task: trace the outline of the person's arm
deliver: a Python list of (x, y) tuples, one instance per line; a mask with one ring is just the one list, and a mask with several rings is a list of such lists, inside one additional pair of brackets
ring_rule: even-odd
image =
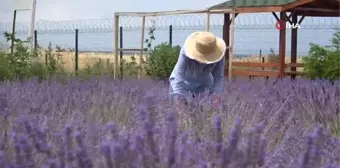
[(214, 94), (218, 93), (223, 91), (223, 87), (224, 77), (225, 79), (224, 75), (225, 61), (225, 57), (222, 57), (224, 58), (220, 60), (215, 66), (212, 72), (212, 73), (214, 80), (214, 81), (211, 92)]
[(186, 94), (184, 78), (185, 71), (186, 65), (186, 59), (184, 54), (183, 56), (183, 51), (181, 50), (178, 60), (175, 66), (172, 74), (170, 77), (170, 84), (172, 88), (172, 92), (171, 94), (175, 96), (176, 100), (178, 98), (184, 98), (185, 94)]

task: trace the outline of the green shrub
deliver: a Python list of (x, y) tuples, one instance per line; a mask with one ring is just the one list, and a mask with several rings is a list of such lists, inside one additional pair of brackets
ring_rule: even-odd
[[(61, 59), (60, 52), (67, 51), (58, 46), (55, 47), (56, 52), (52, 51), (54, 50), (51, 43), (49, 45), (46, 51), (44, 51), (38, 46), (36, 50), (31, 51), (29, 47), (29, 39), (23, 41), (19, 39), (14, 39), (14, 47), (13, 54), (2, 52), (0, 52), (0, 81), (21, 79), (21, 80), (29, 78), (36, 77), (40, 80), (53, 77), (57, 77), (60, 79), (67, 78), (76, 75), (82, 78), (90, 78), (98, 76), (107, 76), (112, 77), (114, 73), (114, 65), (108, 61), (100, 60), (94, 64), (78, 70), (78, 72), (67, 72), (63, 67), (63, 62)], [(123, 68), (123, 78), (128, 78), (132, 77), (134, 78), (138, 75), (139, 71), (145, 68), (147, 74), (153, 78), (161, 79), (165, 79), (169, 77), (177, 61), (180, 50), (179, 46), (173, 47), (165, 43), (163, 43), (153, 48), (151, 46), (152, 41), (156, 39), (153, 34), (154, 26), (150, 29), (149, 34), (150, 38), (146, 40), (149, 57), (142, 65), (137, 64), (136, 60), (134, 59), (130, 62), (122, 62)], [(13, 39), (12, 35), (8, 33), (5, 33), (5, 38), (9, 41)], [(42, 63), (41, 59), (42, 57), (46, 58)], [(141, 75), (145, 75), (144, 70)], [(117, 76), (121, 77), (120, 72)]]
[(29, 68), (28, 67), (28, 72), (29, 72), (31, 73), (27, 74), (26, 78), (36, 77), (40, 80), (47, 79), (45, 78), (49, 76), (49, 73), (47, 68), (46, 68), (44, 64), (37, 62), (33, 62)]
[(338, 29), (334, 34), (333, 38), (332, 39), (332, 45), (330, 46), (321, 46), (314, 44), (310, 44), (311, 46), (308, 56), (303, 58), (304, 66), (304, 70), (305, 76), (311, 79), (327, 79), (332, 81), (337, 80), (339, 80), (340, 76), (340, 29)]
[[(19, 39), (14, 39), (14, 45), (13, 54), (9, 53), (1, 52), (0, 55), (0, 81), (9, 80), (20, 79), (20, 80), (29, 78), (36, 77), (41, 80), (55, 75), (64, 72), (59, 63), (54, 57), (52, 46), (50, 43), (48, 49), (45, 53), (47, 60), (46, 65), (38, 61), (37, 57), (41, 56), (40, 48), (38, 45), (37, 50), (31, 50), (29, 47), (29, 39), (24, 41)], [(13, 39), (13, 36), (9, 33), (4, 33), (4, 35), (7, 40), (7, 42)]]
[(170, 46), (170, 45), (166, 43), (162, 43), (162, 44), (155, 46), (155, 48), (149, 52), (149, 55), (147, 61), (147, 65), (146, 70), (148, 75), (154, 78), (161, 80), (167, 79), (170, 75), (173, 69), (177, 62), (180, 51), (180, 46)]
[(13, 72), (11, 68), (12, 68), (8, 63), (9, 61), (6, 53), (2, 52), (0, 52), (0, 81), (9, 80), (11, 80), (13, 75)]

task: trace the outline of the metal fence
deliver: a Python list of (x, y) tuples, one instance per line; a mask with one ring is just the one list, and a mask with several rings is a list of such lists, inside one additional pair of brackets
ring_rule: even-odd
[[(75, 29), (79, 29), (79, 51), (90, 51), (113, 52), (113, 39), (114, 35), (113, 30), (114, 19), (109, 19), (87, 20), (55, 21), (37, 21), (36, 25), (36, 29), (39, 35), (38, 40), (41, 45), (46, 47), (50, 41), (53, 44), (61, 46), (65, 48), (74, 48), (74, 35)], [(236, 18), (235, 29), (235, 55), (251, 55), (258, 54), (261, 49), (263, 54), (268, 54), (271, 48), (277, 51), (278, 47), (278, 32), (275, 27), (275, 18), (270, 14), (241, 14)], [(156, 26), (154, 45), (169, 41), (169, 28), (172, 24), (172, 44), (181, 46), (187, 35), (194, 31), (204, 30), (206, 26), (206, 16), (203, 14), (194, 14), (192, 15), (178, 15), (150, 17), (146, 18), (146, 37), (148, 29), (151, 27), (153, 18)], [(298, 55), (308, 55), (309, 43), (311, 42), (322, 45), (329, 45), (334, 31), (333, 29), (339, 27), (340, 18), (310, 18), (306, 17), (301, 25), (299, 32), (298, 42), (299, 46)], [(124, 46), (131, 48), (139, 47), (139, 40), (141, 24), (139, 17), (133, 16), (121, 17), (119, 25), (123, 27), (124, 41)], [(223, 15), (212, 15), (210, 22), (210, 31), (214, 32), (217, 36), (222, 36)], [(17, 37), (26, 38), (28, 31), (28, 23), (17, 23), (16, 28)], [(11, 23), (0, 23), (0, 34), (6, 31), (11, 32)], [(287, 33), (287, 42), (289, 42), (290, 34), (290, 30)], [(0, 38), (0, 43), (5, 44), (4, 38)], [(288, 56), (290, 52), (289, 46), (286, 51)]]

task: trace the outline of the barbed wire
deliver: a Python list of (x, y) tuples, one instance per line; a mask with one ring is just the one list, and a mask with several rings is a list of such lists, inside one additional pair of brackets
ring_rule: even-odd
[[(110, 18), (105, 19), (92, 19), (80, 20), (58, 21), (52, 21), (42, 20), (36, 22), (36, 29), (40, 34), (69, 33), (74, 33), (75, 29), (79, 29), (79, 33), (106, 33), (113, 32), (114, 23), (114, 19)], [(180, 15), (160, 16), (146, 17), (146, 28), (150, 28), (153, 24), (152, 22), (154, 19), (156, 29), (160, 30), (164, 29), (168, 29), (171, 24), (174, 30), (203, 29), (206, 27), (206, 14), (194, 14), (192, 15)], [(236, 29), (275, 29), (276, 19), (270, 14), (250, 14), (244, 15), (240, 14), (236, 19), (235, 25)], [(300, 26), (306, 29), (330, 29), (339, 28), (340, 18), (320, 18), (306, 17)], [(120, 16), (119, 25), (123, 27), (124, 31), (133, 30), (141, 29), (141, 17), (135, 16)], [(210, 24), (211, 29), (221, 29), (223, 24), (223, 15), (211, 15)], [(27, 33), (28, 31), (29, 23), (27, 22), (16, 23), (16, 33)], [(12, 27), (12, 23), (0, 23), (0, 32), (10, 32)]]

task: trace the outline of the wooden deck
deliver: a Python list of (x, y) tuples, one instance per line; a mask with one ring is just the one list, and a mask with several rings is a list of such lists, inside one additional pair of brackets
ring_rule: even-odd
[[(259, 77), (272, 77), (277, 78), (275, 77), (280, 77), (279, 68), (279, 63), (272, 63), (252, 62), (233, 62), (232, 65), (232, 72), (231, 72), (233, 76), (238, 76)], [(304, 66), (303, 65), (302, 63), (289, 63), (285, 64), (285, 71), (284, 76), (302, 76), (303, 74), (302, 72), (296, 71), (296, 68), (300, 68)], [(277, 68), (277, 70), (274, 69)], [(286, 69), (291, 69), (289, 70)]]

